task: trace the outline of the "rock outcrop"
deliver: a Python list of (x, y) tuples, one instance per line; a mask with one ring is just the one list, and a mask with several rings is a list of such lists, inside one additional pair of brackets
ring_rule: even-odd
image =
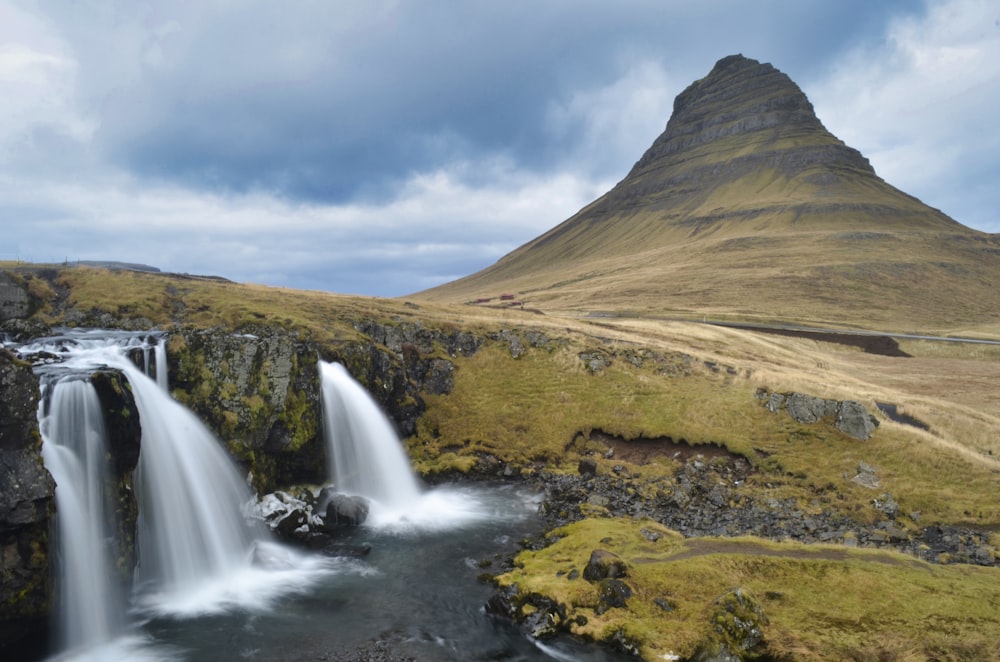
[(14, 640), (45, 625), (51, 600), (51, 587), (49, 579), (50, 548), (49, 529), (54, 510), (55, 483), (43, 465), (37, 421), (39, 394), (38, 381), (29, 365), (18, 360), (8, 351), (0, 349), (0, 642)]
[(167, 350), (171, 389), (174, 397), (194, 411), (227, 444), (232, 455), (252, 475), (255, 489), (266, 494), (281, 485), (324, 481), (325, 463), (321, 431), (319, 383), (317, 364), (319, 353), (316, 347), (278, 329), (263, 326), (234, 333), (219, 329), (185, 330), (170, 334)]
[(250, 475), (258, 493), (266, 493), (288, 484), (323, 483), (326, 479), (326, 452), (322, 437), (320, 386), (317, 365), (320, 359), (340, 362), (369, 391), (394, 424), (399, 435), (404, 438), (415, 433), (417, 420), (426, 408), (421, 394), (446, 394), (452, 390), (454, 365), (445, 356), (472, 355), (485, 340), (466, 332), (441, 332), (411, 323), (390, 324), (361, 319), (354, 327), (370, 340), (350, 340), (334, 346), (321, 346), (274, 327), (243, 328), (239, 334), (220, 329), (186, 329), (171, 333), (168, 343), (170, 386), (175, 397), (202, 418), (227, 444), (231, 453)]
[(827, 422), (844, 434), (857, 440), (866, 440), (870, 438), (880, 423), (862, 403), (850, 400), (840, 401), (820, 398), (799, 393), (774, 393), (759, 388), (754, 395), (764, 402), (764, 406), (773, 413), (783, 410), (796, 422), (804, 424)]
[(30, 302), (27, 289), (20, 284), (8, 273), (0, 271), (0, 322), (27, 317), (30, 311)]

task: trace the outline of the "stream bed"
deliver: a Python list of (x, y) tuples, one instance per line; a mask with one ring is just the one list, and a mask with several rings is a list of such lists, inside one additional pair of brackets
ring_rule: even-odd
[(519, 540), (543, 530), (544, 524), (537, 514), (537, 498), (519, 486), (438, 486), (430, 492), (447, 491), (449, 499), (462, 498), (475, 505), (456, 522), (430, 519), (425, 514), (410, 522), (405, 519), (377, 527), (359, 527), (339, 540), (350, 545), (370, 545), (371, 551), (362, 558), (331, 558), (317, 566), (313, 557), (307, 568), (290, 574), (288, 591), (261, 602), (253, 600), (201, 615), (197, 609), (183, 616), (133, 613), (134, 623), (128, 635), (96, 650), (61, 658), (68, 660), (182, 660), (194, 662), (302, 660), (348, 661), (373, 660), (467, 661), (484, 660), (564, 660), (597, 661), (634, 659), (629, 656), (569, 638), (534, 642), (509, 621), (486, 614), (484, 607), (494, 588), (478, 578), (518, 549)]

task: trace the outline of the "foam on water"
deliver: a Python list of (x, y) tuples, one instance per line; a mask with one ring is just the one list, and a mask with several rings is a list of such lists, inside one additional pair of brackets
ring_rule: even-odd
[(324, 578), (336, 574), (367, 574), (373, 572), (367, 565), (352, 559), (334, 558), (303, 554), (276, 543), (258, 541), (252, 555), (252, 560), (235, 566), (228, 572), (215, 574), (205, 579), (198, 585), (183, 591), (149, 591), (136, 596), (135, 613), (145, 617), (193, 618), (232, 611), (265, 611), (272, 608), (278, 598), (306, 592)]

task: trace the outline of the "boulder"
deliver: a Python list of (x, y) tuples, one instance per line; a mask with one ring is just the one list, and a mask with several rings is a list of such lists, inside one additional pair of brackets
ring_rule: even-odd
[(606, 579), (614, 579), (626, 577), (628, 574), (626, 562), (617, 555), (609, 551), (603, 550), (593, 550), (583, 573), (584, 579), (592, 582), (599, 581)]
[(758, 388), (753, 397), (763, 401), (764, 407), (774, 414), (783, 409), (797, 423), (808, 424), (824, 421), (831, 422), (837, 430), (853, 438), (860, 440), (868, 440), (879, 424), (878, 420), (870, 413), (864, 405), (856, 401), (841, 401), (825, 399), (798, 393), (783, 394), (770, 392), (765, 388)]
[(880, 482), (877, 476), (877, 469), (863, 461), (858, 463), (857, 473), (850, 481), (856, 484), (871, 489), (876, 489), (880, 486)]
[(321, 520), (313, 514), (313, 500), (299, 498), (287, 492), (278, 491), (262, 496), (250, 509), (249, 515), (258, 519), (263, 520), (270, 530), (279, 538), (287, 541), (298, 542), (307, 540), (311, 530), (321, 524)]
[(328, 529), (359, 526), (367, 520), (370, 510), (370, 502), (362, 496), (340, 494), (334, 494), (326, 502), (326, 506), (322, 509), (324, 525)]
[(855, 401), (844, 401), (839, 404), (834, 425), (839, 430), (850, 437), (861, 440), (868, 440), (879, 424), (878, 420), (860, 403)]
[(596, 615), (600, 615), (612, 608), (625, 608), (627, 599), (632, 597), (632, 591), (630, 587), (621, 580), (614, 578), (600, 580), (599, 588), (598, 604), (595, 610)]
[(812, 423), (837, 415), (838, 405), (836, 401), (815, 397), (799, 393), (793, 393), (786, 399), (785, 408), (794, 420), (800, 423)]

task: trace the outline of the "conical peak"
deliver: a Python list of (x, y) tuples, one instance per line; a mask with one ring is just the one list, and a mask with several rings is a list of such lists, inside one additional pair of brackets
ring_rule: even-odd
[(675, 193), (680, 188), (690, 192), (692, 181), (698, 189), (747, 176), (756, 176), (767, 168), (786, 180), (807, 175), (817, 184), (840, 176), (833, 173), (849, 172), (866, 177), (877, 177), (868, 160), (828, 132), (816, 116), (812, 105), (801, 89), (786, 75), (771, 65), (733, 54), (718, 61), (708, 75), (688, 86), (675, 100), (673, 112), (664, 131), (611, 193), (617, 204), (624, 198), (632, 204), (637, 197)]
[(717, 61), (708, 75), (700, 80), (695, 81), (676, 97), (674, 104), (674, 115), (682, 111), (693, 102), (700, 101), (718, 91), (718, 88), (749, 81), (774, 74), (784, 78), (783, 82), (792, 87), (801, 95), (801, 92), (790, 79), (768, 63), (761, 63), (756, 60), (744, 57), (741, 53), (725, 57)]
[(659, 158), (732, 137), (764, 137), (751, 135), (761, 133), (817, 132), (837, 142), (823, 127), (806, 95), (788, 76), (770, 65), (739, 55), (732, 55), (718, 61), (706, 77), (694, 82), (676, 97), (673, 112), (665, 131), (654, 143), (640, 163)]

